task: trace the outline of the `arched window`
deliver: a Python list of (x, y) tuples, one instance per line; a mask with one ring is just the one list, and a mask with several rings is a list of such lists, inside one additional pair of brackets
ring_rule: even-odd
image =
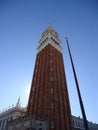
[(54, 123), (55, 122), (51, 121), (51, 128), (54, 128)]
[(50, 108), (53, 109), (54, 108), (54, 104), (52, 103), (50, 103)]

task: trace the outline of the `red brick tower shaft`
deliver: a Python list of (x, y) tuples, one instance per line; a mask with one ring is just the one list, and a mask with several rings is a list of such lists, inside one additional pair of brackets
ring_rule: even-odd
[(58, 35), (50, 25), (42, 34), (41, 38), (39, 42), (38, 52), (37, 56), (36, 61), (33, 78), (32, 81), (31, 88), (28, 105), (27, 109), (27, 113), (29, 114), (33, 114), (40, 115), (47, 117), (49, 121), (49, 130), (72, 130), (72, 125), (70, 107), (68, 93), (67, 87), (66, 76), (65, 76), (63, 60), (62, 53), (61, 42), (58, 36)]

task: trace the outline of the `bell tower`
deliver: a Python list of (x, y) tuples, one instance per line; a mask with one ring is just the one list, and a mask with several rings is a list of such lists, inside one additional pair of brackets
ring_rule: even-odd
[(67, 86), (66, 77), (64, 69), (63, 59), (62, 52), (61, 41), (57, 32), (56, 33), (52, 26), (48, 26), (48, 27), (42, 34), (40, 39), (38, 43), (38, 52), (37, 54), (35, 66), (33, 78), (32, 80), (30, 93), (27, 110), (27, 114), (33, 114), (42, 116), (46, 117), (49, 121), (49, 130), (72, 130), (72, 124), (70, 106), (68, 93)]

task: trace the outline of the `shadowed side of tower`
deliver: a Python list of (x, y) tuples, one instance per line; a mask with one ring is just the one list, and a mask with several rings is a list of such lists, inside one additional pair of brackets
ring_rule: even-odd
[(69, 98), (68, 94), (66, 78), (64, 69), (63, 58), (62, 53), (61, 42), (59, 38), (58, 34), (50, 25), (42, 34), (39, 43), (35, 66), (34, 73), (31, 85), (31, 89), (29, 99), (27, 110), (27, 114), (33, 114), (42, 116), (47, 118), (49, 122), (49, 130), (72, 130), (72, 124), (70, 107)]

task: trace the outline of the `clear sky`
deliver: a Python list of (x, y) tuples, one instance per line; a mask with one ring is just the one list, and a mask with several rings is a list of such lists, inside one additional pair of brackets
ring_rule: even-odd
[(15, 105), (20, 96), (22, 106), (26, 106), (28, 101), (29, 90), (32, 78), (35, 62), (37, 52), (36, 48), (42, 32), (46, 29), (50, 23), (53, 27), (59, 34), (62, 41), (63, 52), (64, 62), (65, 67), (68, 86), (69, 95), (72, 114), (76, 116), (81, 116), (81, 114), (75, 85), (71, 66), (70, 62), (67, 48), (65, 40), (65, 36), (68, 36), (71, 50), (78, 79), (83, 100), (87, 117), (88, 120), (94, 122), (98, 123), (98, 1), (96, 0), (0, 0), (0, 111), (7, 109), (13, 104)]

